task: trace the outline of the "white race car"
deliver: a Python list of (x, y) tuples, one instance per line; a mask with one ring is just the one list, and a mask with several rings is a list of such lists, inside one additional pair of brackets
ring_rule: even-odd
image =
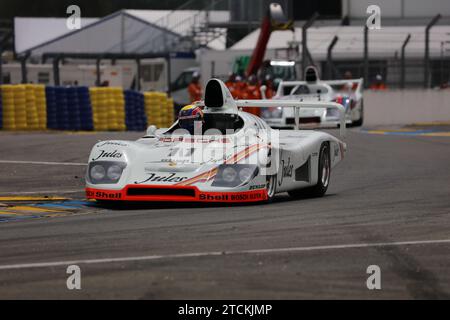
[[(287, 192), (293, 197), (312, 196), (322, 196), (329, 186), (331, 170), (337, 163), (343, 159), (346, 148), (345, 143), (328, 133), (311, 130), (273, 130), (261, 119), (251, 114), (241, 111), (239, 107), (266, 107), (271, 104), (281, 108), (293, 108), (298, 124), (299, 114), (302, 109), (320, 107), (334, 109), (341, 115), (341, 124), (345, 123), (345, 111), (341, 104), (330, 102), (303, 102), (284, 100), (234, 100), (223, 82), (217, 79), (210, 79), (206, 87), (204, 100), (197, 105), (203, 107), (204, 120), (201, 124), (201, 130), (192, 135), (181, 129), (177, 121), (169, 129), (160, 129), (150, 126), (145, 136), (136, 141), (105, 141), (97, 143), (90, 152), (86, 181), (86, 198), (102, 201), (157, 201), (170, 202), (174, 201), (187, 202), (195, 201), (214, 202), (266, 202), (272, 200), (276, 193)], [(342, 124), (340, 134), (344, 135), (346, 126)]]
[[(362, 93), (363, 85), (363, 78), (359, 79), (323, 81), (322, 80), (306, 81), (284, 81), (280, 83), (276, 94), (272, 99), (277, 100), (316, 101), (335, 102), (341, 104), (345, 109), (346, 124), (353, 126), (361, 126), (363, 123), (363, 97)], [(302, 127), (336, 127), (339, 123), (339, 113), (333, 108), (318, 107), (320, 108), (314, 108), (302, 109), (300, 116), (300, 123)], [(295, 119), (292, 109), (284, 109), (275, 106), (261, 110), (261, 116), (272, 128), (294, 128), (295, 124)]]

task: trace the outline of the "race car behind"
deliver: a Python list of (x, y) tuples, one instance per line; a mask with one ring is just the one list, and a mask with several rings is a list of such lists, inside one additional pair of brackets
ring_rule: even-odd
[[(344, 107), (345, 111), (346, 124), (350, 126), (361, 126), (363, 123), (363, 79), (335, 80), (324, 81), (315, 76), (311, 76), (304, 81), (284, 81), (280, 83), (276, 94), (272, 100), (293, 100), (306, 102), (310, 101), (325, 102), (335, 102), (340, 104)], [(302, 109), (300, 116), (300, 124), (304, 127), (335, 127), (339, 125), (339, 114), (334, 108), (316, 108)], [(261, 110), (261, 116), (271, 127), (276, 128), (293, 129), (295, 124), (294, 115), (292, 109), (283, 109), (275, 106)]]

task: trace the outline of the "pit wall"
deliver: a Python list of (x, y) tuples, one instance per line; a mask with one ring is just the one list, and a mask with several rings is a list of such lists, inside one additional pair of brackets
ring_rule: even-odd
[(403, 90), (388, 90), (376, 91), (368, 90), (364, 91), (364, 127), (368, 127), (390, 125), (404, 125), (425, 122), (446, 122), (450, 121), (450, 89), (438, 90), (431, 90), (419, 89), (415, 90), (409, 89)]
[(49, 129), (58, 130), (83, 131), (144, 131), (148, 125), (154, 124), (158, 127), (168, 127), (174, 122), (174, 113), (173, 100), (164, 93), (158, 92), (148, 92), (142, 93), (135, 91), (112, 87), (58, 87), (29, 84), (25, 85), (0, 85), (0, 129), (20, 131), (29, 130), (45, 130)]

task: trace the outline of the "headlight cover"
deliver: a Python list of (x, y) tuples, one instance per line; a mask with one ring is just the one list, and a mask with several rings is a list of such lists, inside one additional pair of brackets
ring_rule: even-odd
[(340, 118), (340, 114), (338, 109), (332, 108), (327, 108), (326, 111), (326, 118), (338, 119)]
[(283, 114), (282, 108), (280, 107), (272, 107), (268, 108), (264, 108), (261, 112), (261, 116), (266, 119), (275, 118), (281, 118)]
[(116, 184), (120, 179), (122, 175), (123, 171), (127, 164), (123, 162), (103, 161), (95, 161), (90, 163), (89, 164), (87, 175), (87, 181), (93, 184)]
[(250, 182), (258, 173), (258, 168), (256, 165), (240, 164), (234, 164), (230, 165), (219, 165), (218, 172), (211, 186), (220, 187), (236, 187), (244, 185)]

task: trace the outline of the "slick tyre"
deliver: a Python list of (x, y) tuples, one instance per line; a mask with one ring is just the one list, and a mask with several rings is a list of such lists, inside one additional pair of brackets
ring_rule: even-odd
[(277, 175), (270, 175), (272, 176), (267, 176), (266, 182), (267, 198), (266, 203), (271, 203), (275, 197), (277, 180)]
[(290, 196), (297, 199), (306, 198), (322, 197), (326, 192), (328, 188), (330, 180), (331, 174), (331, 166), (330, 149), (328, 143), (323, 143), (320, 148), (318, 168), (318, 181), (316, 185), (308, 188), (294, 190), (287, 192)]
[(359, 127), (363, 125), (364, 115), (364, 108), (363, 101), (361, 101), (361, 109), (360, 118), (352, 123), (352, 127)]

